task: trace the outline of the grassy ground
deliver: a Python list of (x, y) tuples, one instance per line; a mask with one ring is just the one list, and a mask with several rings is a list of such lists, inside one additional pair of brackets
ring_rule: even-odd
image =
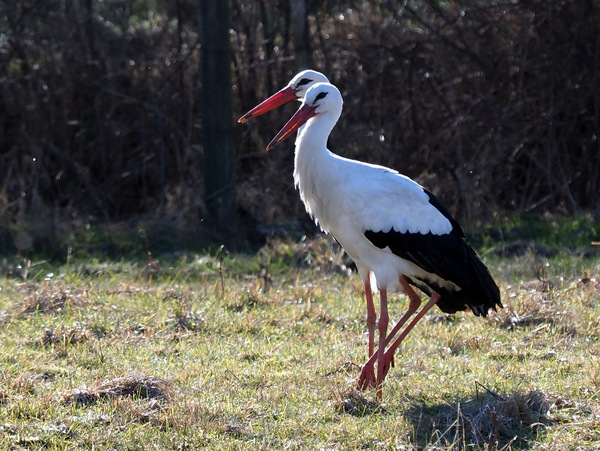
[[(344, 260), (328, 239), (311, 241), (270, 243), (255, 256), (230, 255), (220, 251), (211, 255), (173, 254), (149, 263), (85, 261), (55, 267), (44, 262), (3, 261), (0, 285), (0, 448), (8, 449), (348, 449), (598, 449), (600, 433), (600, 249), (590, 247), (586, 252), (563, 252), (545, 257), (528, 245), (516, 257), (490, 251), (485, 258), (501, 287), (505, 309), (484, 319), (465, 313), (449, 316), (433, 310), (407, 338), (385, 383), (383, 403), (376, 403), (374, 391), (359, 393), (351, 389), (366, 355), (365, 310), (360, 279), (343, 265)], [(399, 317), (406, 302), (403, 296), (394, 296), (389, 309), (393, 319)]]

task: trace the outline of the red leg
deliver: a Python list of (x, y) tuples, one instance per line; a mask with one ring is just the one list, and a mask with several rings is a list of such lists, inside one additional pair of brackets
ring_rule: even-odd
[(385, 376), (384, 371), (386, 363), (385, 360), (386, 356), (385, 351), (387, 334), (387, 330), (389, 322), (389, 318), (387, 304), (387, 291), (384, 287), (380, 292), (380, 314), (378, 322), (379, 342), (379, 346), (377, 354), (378, 365), (377, 368), (377, 379), (376, 383), (377, 387), (377, 398), (380, 399), (382, 394), (382, 388), (383, 380)]
[(368, 358), (373, 357), (373, 362), (369, 365), (362, 366), (361, 374), (362, 380), (366, 381), (365, 385), (370, 387), (375, 385), (374, 351), (374, 333), (377, 317), (373, 301), (372, 291), (370, 281), (370, 272), (367, 272), (366, 280), (364, 282), (365, 294), (367, 306), (367, 319), (366, 317), (368, 333)]
[[(359, 389), (365, 389), (369, 387), (375, 387), (377, 383), (375, 375), (375, 369), (374, 365), (375, 361), (379, 355), (379, 353), (374, 352), (370, 346), (370, 355), (366, 364), (362, 367), (357, 384)], [(378, 325), (379, 329), (379, 348), (385, 350), (385, 344), (381, 348), (382, 341), (382, 337), (386, 337), (387, 325), (389, 321), (387, 310), (387, 293), (386, 289), (382, 289), (380, 293), (381, 299), (381, 308), (380, 317)], [(371, 306), (373, 309), (373, 329), (375, 325), (375, 314), (374, 307), (372, 304), (372, 296), (371, 299)], [(382, 359), (386, 356), (382, 353), (381, 357)], [(385, 329), (382, 334), (382, 328), (386, 328)]]
[[(396, 324), (390, 333), (386, 338), (385, 345), (389, 344), (392, 339), (399, 330), (414, 313), (421, 304), (421, 300), (418, 294), (411, 287), (403, 276), (400, 276), (400, 283), (409, 298), (409, 306), (407, 311), (403, 316)], [(376, 383), (374, 375), (374, 365), (377, 355), (370, 351), (369, 359), (365, 364), (359, 376), (357, 384), (357, 389), (364, 389), (374, 387)]]
[[(394, 352), (412, 329), (425, 314), (436, 304), (440, 297), (440, 296), (437, 292), (433, 292), (431, 298), (423, 308), (419, 311), (415, 317), (395, 340), (385, 353), (383, 361), (384, 366), (382, 369), (384, 379), (388, 372), (391, 364), (393, 362)], [(379, 368), (378, 373), (379, 375)]]
[(407, 311), (394, 327), (390, 333), (386, 338), (386, 346), (390, 343), (392, 339), (400, 329), (406, 322), (417, 310), (421, 304), (421, 298), (413, 289), (408, 283), (404, 277), (405, 276), (400, 276), (399, 281), (404, 291), (409, 298), (409, 305)]
[(366, 318), (368, 334), (368, 358), (372, 355), (374, 351), (374, 332), (376, 320), (376, 312), (374, 306), (372, 293), (370, 281), (370, 273), (368, 273), (367, 278), (364, 284), (365, 293), (367, 308), (367, 316)]

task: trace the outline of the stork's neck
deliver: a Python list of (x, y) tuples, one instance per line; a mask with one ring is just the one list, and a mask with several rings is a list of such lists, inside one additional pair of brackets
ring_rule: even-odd
[(320, 159), (325, 158), (331, 155), (327, 148), (327, 140), (341, 113), (341, 107), (339, 111), (327, 111), (312, 118), (299, 130), (295, 145), (295, 177), (302, 176), (305, 171), (310, 171), (319, 169), (313, 166), (323, 163)]
[(301, 198), (308, 212), (326, 229), (328, 221), (326, 217), (326, 212), (323, 207), (328, 193), (336, 183), (336, 177), (340, 175), (336, 168), (337, 159), (327, 148), (327, 140), (341, 112), (337, 113), (327, 112), (311, 118), (300, 131), (296, 140), (294, 175), (295, 183), (299, 190)]

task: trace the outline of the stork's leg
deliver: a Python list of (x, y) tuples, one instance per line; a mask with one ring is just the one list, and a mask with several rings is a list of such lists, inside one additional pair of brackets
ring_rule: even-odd
[[(426, 313), (438, 302), (440, 295), (434, 291), (429, 301), (425, 305), (417, 314), (415, 317), (395, 340), (385, 353), (384, 353), (382, 373), (382, 380), (385, 378), (392, 362), (393, 362), (394, 354), (396, 350), (411, 330)], [(378, 367), (378, 378), (380, 371)], [(378, 360), (378, 366), (379, 364), (379, 358)], [(379, 383), (379, 377), (378, 379), (378, 385)]]
[(379, 342), (379, 346), (377, 354), (378, 363), (377, 370), (377, 397), (381, 399), (382, 391), (382, 385), (385, 375), (384, 370), (386, 365), (385, 358), (386, 358), (385, 351), (387, 334), (387, 330), (389, 322), (389, 318), (387, 304), (387, 290), (383, 287), (380, 292), (380, 313), (378, 322)]
[[(390, 333), (386, 337), (385, 345), (387, 346), (392, 339), (399, 330), (420, 306), (421, 300), (419, 296), (411, 287), (403, 276), (400, 276), (400, 284), (409, 298), (409, 305), (407, 311), (403, 316), (396, 324)], [(374, 364), (378, 354), (374, 354), (370, 349), (370, 353), (368, 361), (364, 364), (357, 382), (357, 389), (363, 389), (375, 387), (376, 382), (374, 375)], [(391, 361), (387, 364), (393, 364), (393, 355)]]
[[(408, 283), (404, 276), (400, 276), (399, 281), (404, 291), (409, 298), (409, 305), (407, 310), (403, 317), (399, 320), (390, 333), (386, 338), (386, 346), (390, 343), (392, 339), (400, 329), (406, 322), (417, 310), (421, 304), (421, 298)], [(392, 361), (390, 362), (393, 366), (393, 354), (392, 357)]]
[[(357, 385), (357, 389), (364, 389), (377, 386), (377, 380), (375, 376), (375, 369), (374, 364), (379, 355), (380, 354), (370, 349), (370, 356), (366, 364), (362, 366)], [(385, 343), (387, 327), (389, 322), (389, 318), (387, 308), (387, 290), (382, 288), (380, 292), (381, 310), (378, 324), (379, 334), (379, 349), (383, 349), (385, 352), (385, 346), (387, 342)], [(373, 317), (375, 320), (374, 306), (373, 308)], [(384, 358), (384, 353), (382, 353), (380, 357)]]
[(364, 284), (365, 293), (367, 308), (367, 314), (366, 318), (368, 334), (368, 357), (373, 356), (374, 348), (374, 331), (376, 323), (376, 313), (373, 301), (373, 297), (372, 292), (370, 281), (370, 277), (367, 278)]
[[(367, 316), (366, 318), (368, 334), (368, 358), (374, 355), (374, 333), (377, 317), (374, 305), (370, 279), (370, 272), (366, 272), (366, 277), (363, 278), (367, 308)], [(375, 375), (374, 362), (371, 365), (362, 369), (361, 374), (364, 380), (368, 380), (369, 386), (375, 386)]]

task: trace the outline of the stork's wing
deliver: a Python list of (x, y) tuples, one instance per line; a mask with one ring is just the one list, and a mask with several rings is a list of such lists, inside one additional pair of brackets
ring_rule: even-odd
[[(485, 316), (490, 308), (502, 307), (499, 290), (488, 269), (481, 261), (475, 252), (460, 236), (456, 231), (443, 235), (398, 232), (393, 229), (387, 232), (366, 231), (365, 236), (376, 246), (382, 249), (388, 247), (395, 254), (414, 263), (430, 274), (434, 274), (439, 280), (432, 278), (421, 280), (431, 288), (441, 294), (447, 306), (441, 310), (450, 311), (464, 310), (467, 305), (477, 315), (481, 314)], [(449, 289), (443, 281), (448, 281), (457, 286), (458, 290)]]
[[(373, 188), (373, 193), (386, 193), (385, 199), (375, 199), (365, 207), (365, 222), (364, 235), (375, 246), (382, 249), (387, 248), (400, 257), (412, 262), (434, 277), (421, 280), (432, 289), (442, 294), (449, 310), (463, 310), (468, 306), (477, 314), (486, 314), (488, 309), (501, 306), (499, 290), (488, 270), (471, 247), (465, 242), (463, 229), (442, 204), (432, 193), (411, 180), (398, 174), (392, 173), (383, 175), (378, 186)], [(448, 288), (449, 284), (444, 282), (450, 282), (459, 289), (453, 290)]]

